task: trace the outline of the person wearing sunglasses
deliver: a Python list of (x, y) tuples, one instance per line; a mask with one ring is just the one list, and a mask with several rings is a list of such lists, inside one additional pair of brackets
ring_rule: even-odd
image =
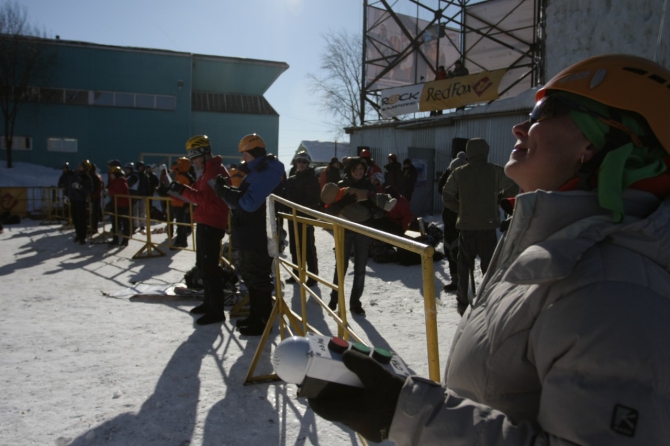
[(512, 127), (517, 140), (504, 172), (525, 191), (516, 197), (511, 224), (500, 241), (474, 301), (466, 311), (455, 334), (442, 385), (417, 377), (398, 379), (367, 356), (347, 351), (343, 356), (344, 364), (359, 376), (364, 386), (355, 398), (309, 399), (313, 411), (325, 418), (341, 422), (375, 442), (387, 437), (398, 445), (666, 445), (670, 436), (670, 323), (670, 174), (668, 168), (670, 145), (670, 70), (646, 59), (625, 55), (607, 55), (586, 59), (562, 71), (536, 93), (536, 104), (528, 120)]

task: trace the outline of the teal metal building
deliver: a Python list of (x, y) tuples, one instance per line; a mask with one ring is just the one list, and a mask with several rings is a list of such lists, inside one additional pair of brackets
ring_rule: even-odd
[[(141, 159), (149, 163), (168, 163), (168, 157), (159, 154), (181, 155), (185, 153), (185, 141), (194, 134), (207, 134), (212, 144), (214, 154), (222, 155), (226, 164), (239, 161), (238, 142), (244, 135), (255, 132), (263, 137), (271, 153), (277, 153), (279, 116), (262, 95), (289, 66), (282, 62), (205, 55), (141, 48), (112, 46), (70, 41), (48, 39), (43, 42), (54, 56), (54, 65), (46, 78), (31, 86), (28, 101), (21, 104), (15, 127), (12, 160), (59, 168), (66, 160), (73, 166), (85, 158), (95, 163), (104, 173), (107, 160), (119, 159), (122, 164)], [(6, 161), (7, 153), (3, 146), (0, 156)]]

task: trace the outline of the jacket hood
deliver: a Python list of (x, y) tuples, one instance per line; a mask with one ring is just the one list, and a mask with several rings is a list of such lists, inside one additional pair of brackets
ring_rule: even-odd
[(467, 158), (470, 163), (478, 163), (487, 162), (488, 158), (489, 150), (489, 146), (487, 142), (483, 139), (479, 138), (473, 138), (468, 141), (466, 146)]
[(467, 156), (465, 152), (462, 151), (457, 154), (457, 157), (452, 160), (449, 166), (450, 171), (452, 171), (459, 167), (460, 167), (467, 164), (468, 163), (467, 158)]

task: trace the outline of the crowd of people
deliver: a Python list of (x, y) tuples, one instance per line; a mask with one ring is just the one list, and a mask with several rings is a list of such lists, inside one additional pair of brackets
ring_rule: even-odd
[[(126, 246), (132, 233), (144, 230), (147, 215), (146, 198), (157, 195), (167, 197), (168, 193), (167, 188), (153, 171), (154, 166), (139, 161), (126, 163), (123, 167), (119, 160), (113, 159), (107, 162), (107, 184), (104, 183), (96, 165), (87, 160), (80, 162), (75, 170), (71, 168), (69, 162), (64, 162), (57, 186), (62, 189), (64, 215), (70, 215), (75, 231), (74, 242), (84, 245), (87, 236), (97, 234), (99, 225), (103, 217), (103, 204), (107, 212), (115, 211), (116, 217), (112, 219), (112, 240), (107, 244)], [(177, 225), (177, 236), (171, 245), (171, 249), (188, 247), (187, 240), (188, 229), (185, 224), (190, 223), (190, 209), (183, 199), (171, 197), (171, 220), (185, 225)], [(186, 156), (174, 161), (171, 172), (180, 183), (191, 184), (194, 180), (195, 172)], [(160, 201), (161, 213), (165, 214), (166, 202)], [(104, 204), (105, 193), (111, 199)], [(172, 225), (168, 225), (168, 232), (172, 234)], [(165, 178), (166, 172), (161, 172), (161, 176)]]
[[(587, 445), (664, 444), (670, 436), (669, 354), (665, 344), (670, 308), (670, 259), (663, 247), (670, 242), (670, 132), (665, 122), (670, 110), (670, 69), (635, 56), (607, 55), (587, 59), (563, 70), (536, 93), (536, 103), (527, 120), (512, 127), (516, 143), (505, 168), (488, 163), (489, 144), (481, 138), (470, 139), (437, 184), (444, 204), (445, 250), (452, 280), (443, 289), (456, 294), (458, 312), (462, 315), (441, 384), (418, 377), (399, 378), (370, 357), (350, 349), (342, 355), (344, 364), (361, 379), (360, 392), (334, 392), (308, 399), (311, 407), (321, 417), (344, 424), (375, 443), (388, 438), (399, 445), (476, 444), (518, 445), (525, 444)], [(418, 174), (408, 158), (401, 166), (393, 153), (382, 171), (366, 148), (356, 157), (333, 159), (317, 178), (307, 152), (294, 156), (292, 173), (286, 178), (283, 164), (271, 155), (260, 135), (250, 134), (241, 139), (238, 150), (244, 160), (235, 167), (235, 181), (204, 134), (186, 141), (186, 157), (175, 162), (175, 177), (166, 187), (175, 199), (195, 204), (197, 263), (203, 274), (205, 302), (191, 310), (200, 326), (225, 321), (219, 254), (232, 212), (232, 244), (240, 255), (240, 273), (250, 293), (250, 316), (235, 323), (242, 335), (255, 336), (264, 333), (272, 308), (273, 281), (266, 229), (266, 198), (274, 193), (303, 206), (401, 236), (413, 218), (409, 206)], [(100, 208), (101, 179), (92, 163), (83, 160), (74, 171), (66, 164), (58, 186), (63, 187), (74, 222), (76, 243), (85, 243), (89, 203)], [(107, 188), (117, 214), (141, 216), (147, 210), (129, 200), (160, 189), (144, 164), (111, 162)], [(353, 315), (366, 315), (361, 302), (371, 239), (354, 231), (345, 231), (343, 245), (346, 262), (336, 265), (346, 270), (353, 255), (354, 276), (348, 304)], [(292, 261), (297, 264), (297, 240), (307, 239), (306, 266), (313, 276), (319, 272), (313, 227), (301, 224), (290, 228)], [(478, 256), (484, 279), (474, 296), (468, 292), (468, 278)], [(130, 220), (120, 218), (114, 243), (126, 242), (132, 230)], [(333, 310), (343, 303), (334, 291), (328, 305)], [(512, 217), (501, 223), (501, 209)], [(193, 167), (198, 179), (185, 175)], [(310, 276), (305, 285), (317, 284)], [(498, 242), (496, 230), (504, 231)]]

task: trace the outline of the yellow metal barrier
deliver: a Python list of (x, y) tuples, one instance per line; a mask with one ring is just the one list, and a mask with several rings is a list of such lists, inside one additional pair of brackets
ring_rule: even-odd
[[(176, 222), (172, 221), (172, 208), (170, 202), (170, 197), (150, 196), (144, 197), (140, 197), (128, 195), (116, 195), (112, 197), (112, 211), (103, 211), (103, 216), (108, 215), (115, 220), (117, 231), (117, 237), (123, 237), (135, 241), (143, 243), (139, 251), (134, 254), (132, 258), (147, 258), (166, 255), (152, 239), (152, 223), (166, 223), (167, 240), (167, 244), (170, 249), (174, 249), (195, 251), (196, 247), (195, 236), (195, 231), (193, 222), (186, 223)], [(191, 228), (191, 242), (190, 247), (183, 248), (173, 246), (171, 234), (175, 233), (174, 227), (182, 226)], [(166, 220), (151, 218), (151, 201), (166, 201)], [(130, 215), (120, 215), (118, 212), (117, 198), (127, 198), (131, 204), (129, 211)], [(120, 232), (119, 222), (119, 218), (127, 218), (129, 221), (131, 236), (127, 237)], [(132, 215), (132, 204), (140, 202), (141, 199), (145, 206), (145, 216), (140, 216)], [(145, 229), (143, 234), (134, 230), (133, 225), (135, 221), (139, 222)], [(189, 203), (189, 209), (192, 216), (193, 213), (193, 205)]]
[[(304, 336), (307, 331), (321, 334), (307, 322), (306, 301), (307, 292), (331, 316), (338, 326), (338, 335), (347, 339), (352, 338), (358, 342), (365, 343), (352, 329), (347, 321), (344, 291), (344, 262), (348, 260), (344, 251), (344, 230), (356, 232), (417, 254), (421, 257), (427, 350), (429, 377), (436, 382), (440, 382), (439, 351), (437, 332), (437, 315), (434, 284), (433, 247), (413, 240), (393, 235), (304, 207), (272, 194), (267, 200), (267, 214), (269, 231), (273, 242), (269, 244), (270, 255), (274, 258), (275, 280), (275, 304), (268, 323), (262, 336), (244, 382), (246, 384), (279, 378), (275, 375), (252, 376), (264, 348), (275, 320), (279, 319), (280, 334), (282, 339), (286, 338), (285, 331), (292, 335)], [(293, 222), (293, 229), (298, 236), (298, 223), (320, 227), (333, 230), (338, 276), (338, 285), (307, 271), (306, 262), (306, 230), (300, 240), (296, 236), (297, 265), (280, 258), (278, 254), (279, 237), (275, 219), (275, 201), (292, 210), (291, 214), (280, 212), (278, 216)], [(280, 279), (281, 266), (300, 283), (301, 315), (294, 313), (284, 301)], [(325, 302), (305, 284), (310, 277), (338, 292), (338, 314), (331, 310)], [(298, 213), (307, 215), (313, 218), (301, 217)], [(293, 270), (299, 271), (297, 277)]]
[(23, 218), (28, 217), (41, 219), (41, 224), (64, 224), (64, 229), (71, 228), (72, 224), (69, 207), (65, 202), (63, 193), (63, 189), (56, 187), (0, 187), (0, 214), (8, 212), (12, 215), (17, 215)]

